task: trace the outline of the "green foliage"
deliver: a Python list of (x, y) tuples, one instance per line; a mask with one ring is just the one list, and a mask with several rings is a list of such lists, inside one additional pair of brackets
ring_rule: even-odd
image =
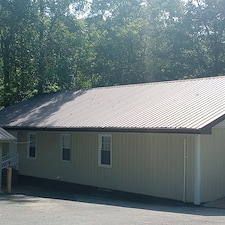
[[(212, 76), (224, 74), (225, 70), (225, 0), (190, 0), (186, 1), (178, 0), (73, 0), (0, 0), (0, 108), (10, 105), (44, 92), (54, 92), (59, 90), (78, 89), (121, 84), (139, 83), (141, 82), (180, 79), (194, 77)], [(82, 12), (86, 17), (81, 18)]]

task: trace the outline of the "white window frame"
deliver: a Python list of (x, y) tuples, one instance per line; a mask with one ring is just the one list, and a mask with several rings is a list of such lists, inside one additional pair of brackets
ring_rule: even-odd
[[(27, 154), (27, 158), (29, 159), (33, 159), (34, 161), (37, 157), (37, 133), (31, 132), (32, 133), (28, 133), (28, 143)], [(34, 145), (35, 149), (35, 157), (30, 156), (30, 150), (31, 144), (30, 146), (31, 142), (31, 135), (35, 135), (35, 147)]]
[[(66, 133), (62, 133), (64, 134), (61, 134), (61, 161), (64, 162), (71, 162), (71, 134)], [(70, 159), (68, 160), (63, 159), (63, 152), (64, 148), (68, 148), (69, 147), (70, 151)], [(64, 146), (63, 145), (63, 140), (64, 136), (69, 136), (70, 140), (69, 144), (70, 142), (70, 146), (66, 147)]]
[[(99, 134), (98, 137), (98, 165), (99, 167), (112, 168), (112, 135), (110, 134)], [(105, 164), (103, 164), (101, 163), (101, 159), (102, 143), (102, 137), (110, 137), (110, 163), (109, 165)]]

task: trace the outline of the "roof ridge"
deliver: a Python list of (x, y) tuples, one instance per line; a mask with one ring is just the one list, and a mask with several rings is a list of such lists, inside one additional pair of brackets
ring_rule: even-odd
[(187, 82), (198, 81), (202, 80), (217, 79), (225, 78), (225, 75), (222, 75), (218, 76), (208, 77), (192, 78), (187, 78), (175, 80), (171, 80), (157, 81), (148, 82), (140, 83), (130, 84), (126, 84), (110, 86), (95, 87), (87, 89), (83, 89), (85, 90), (89, 90), (104, 89), (120, 88), (136, 86), (143, 86), (150, 85), (163, 84), (170, 83)]

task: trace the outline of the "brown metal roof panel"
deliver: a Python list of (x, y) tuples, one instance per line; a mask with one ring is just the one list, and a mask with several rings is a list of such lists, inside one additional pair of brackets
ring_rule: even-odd
[(198, 130), (222, 116), (225, 112), (225, 77), (221, 77), (165, 82), (120, 86), (114, 87), (96, 88), (88, 90), (73, 92), (56, 93), (40, 96), (8, 108), (0, 112), (0, 125), (9, 126), (51, 127), (60, 127), (77, 128), (81, 127), (94, 128), (126, 128), (130, 129), (134, 128), (143, 129), (194, 129)]

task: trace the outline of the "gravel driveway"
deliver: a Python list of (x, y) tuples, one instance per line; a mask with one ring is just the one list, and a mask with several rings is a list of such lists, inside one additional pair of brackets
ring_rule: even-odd
[(151, 202), (146, 203), (139, 201), (104, 196), (77, 194), (66, 194), (66, 193), (47, 190), (41, 188), (23, 187), (12, 195), (0, 194), (0, 224), (14, 225), (39, 224), (43, 225), (58, 224), (62, 225), (87, 224), (99, 225), (102, 224), (106, 225), (147, 224), (183, 224), (225, 224), (225, 210), (223, 209), (208, 208), (182, 204), (183, 203), (165, 202), (161, 202), (157, 203)]

